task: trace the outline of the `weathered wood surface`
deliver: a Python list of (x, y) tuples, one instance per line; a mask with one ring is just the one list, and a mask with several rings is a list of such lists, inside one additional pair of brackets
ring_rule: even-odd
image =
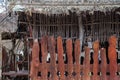
[(81, 65), (80, 67), (80, 40), (76, 40), (75, 43), (74, 49), (75, 61), (75, 68), (74, 66), (75, 70), (74, 70), (76, 74), (75, 76), (75, 80), (81, 80), (80, 69)]
[(110, 73), (110, 80), (118, 80), (116, 73), (117, 71), (117, 55), (116, 48), (117, 38), (115, 36), (111, 36), (109, 39), (109, 42), (108, 55), (110, 63), (109, 65)]
[[(93, 44), (93, 50), (94, 52), (93, 57), (92, 55), (94, 61), (93, 64), (90, 64), (90, 59), (91, 61), (90, 54), (90, 48), (86, 46), (84, 49), (85, 49), (85, 54), (83, 62), (83, 64), (81, 64), (81, 59), (80, 54), (81, 56), (80, 40), (71, 41), (73, 40), (71, 39), (67, 39), (64, 46), (63, 42), (63, 38), (59, 36), (55, 41), (54, 37), (49, 37), (45, 36), (41, 38), (40, 43), (37, 42), (39, 41), (34, 40), (33, 44), (32, 53), (32, 58), (31, 65), (30, 76), (32, 80), (120, 80), (120, 76), (116, 75), (116, 72), (120, 72), (120, 64), (117, 64), (116, 46), (116, 39), (114, 36), (110, 37), (109, 41), (110, 47), (109, 45), (108, 56), (110, 62), (111, 63), (107, 64), (106, 49), (102, 48), (100, 48), (99, 41), (95, 41)], [(47, 62), (47, 58), (49, 52), (50, 56), (50, 62)], [(101, 63), (99, 63), (98, 55), (101, 59)], [(107, 73), (110, 73), (110, 75), (107, 75)], [(38, 73), (40, 73), (39, 77), (38, 74)], [(39, 61), (41, 58), (41, 62)]]
[(65, 68), (63, 55), (64, 51), (63, 50), (63, 46), (62, 37), (58, 37), (57, 40), (57, 44), (58, 56), (59, 56), (58, 59), (58, 69), (60, 73), (60, 75), (59, 80), (65, 80), (65, 74), (64, 76), (65, 70)]
[(48, 80), (47, 75), (48, 72), (46, 62), (47, 64), (47, 59), (48, 51), (47, 46), (48, 38), (49, 37), (45, 36), (41, 39), (41, 46), (42, 60), (42, 65), (39, 67), (42, 67), (41, 76), (42, 76), (42, 80)]
[(6, 47), (2, 47), (2, 72), (6, 72), (7, 70), (7, 68), (5, 67), (9, 66), (7, 62), (8, 62), (8, 54), (5, 48)]
[(103, 47), (100, 51), (101, 57), (101, 67), (100, 65), (101, 69), (101, 80), (107, 80), (107, 74), (106, 76), (107, 68), (107, 64), (106, 55), (106, 51)]
[(31, 68), (30, 72), (30, 76), (33, 80), (37, 80), (38, 76), (36, 75), (38, 75), (39, 63), (40, 63), (39, 60), (39, 51), (40, 49), (39, 44), (37, 39), (35, 39), (33, 43), (32, 54)]
[(48, 45), (51, 59), (50, 60), (50, 64), (49, 68), (50, 66), (50, 71), (51, 75), (50, 80), (58, 80), (57, 71), (56, 63), (56, 59), (55, 46), (55, 40), (53, 36), (51, 37), (49, 37), (48, 41)]
[(86, 47), (85, 48), (85, 54), (84, 67), (84, 74), (83, 77), (84, 75), (83, 79), (86, 80), (90, 80), (90, 48)]
[(98, 71), (99, 67), (99, 63), (98, 59), (99, 51), (99, 41), (95, 41), (93, 44), (93, 48), (94, 52), (93, 57), (94, 62), (93, 65), (93, 75), (92, 79), (95, 80), (99, 80), (98, 72), (99, 70)]
[(73, 80), (73, 74), (72, 76), (73, 70), (73, 60), (72, 53), (73, 49), (72, 44), (72, 40), (70, 39), (69, 38), (66, 42), (66, 48), (68, 61), (67, 66), (68, 75), (67, 78), (69, 80)]

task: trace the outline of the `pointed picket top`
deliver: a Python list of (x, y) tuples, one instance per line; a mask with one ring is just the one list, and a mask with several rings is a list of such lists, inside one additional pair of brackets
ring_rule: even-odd
[(73, 80), (73, 74), (72, 76), (73, 70), (73, 58), (72, 53), (73, 49), (72, 44), (72, 40), (71, 39), (67, 39), (66, 44), (66, 49), (68, 61), (67, 66), (68, 75), (67, 78), (69, 80)]
[(35, 39), (33, 43), (32, 52), (32, 59), (31, 63), (30, 76), (31, 78), (36, 80), (38, 76), (36, 75), (38, 75), (39, 63), (40, 63), (39, 60), (39, 53), (40, 49), (38, 39)]
[(117, 38), (115, 36), (111, 36), (109, 39), (109, 43), (108, 52), (108, 56), (110, 63), (109, 62), (110, 75), (110, 80), (118, 80), (116, 72), (117, 72), (117, 57), (116, 46)]

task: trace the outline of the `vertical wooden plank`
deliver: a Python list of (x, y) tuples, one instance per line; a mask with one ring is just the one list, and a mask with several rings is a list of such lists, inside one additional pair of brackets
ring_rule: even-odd
[[(63, 54), (64, 50), (63, 52), (63, 46), (62, 37), (59, 36), (57, 39), (57, 44), (58, 58), (58, 69), (60, 73), (60, 77), (59, 80), (65, 80), (65, 73), (64, 75), (65, 71), (65, 67), (64, 63)], [(62, 67), (61, 68), (61, 66), (62, 66)]]
[(8, 62), (8, 55), (6, 54), (8, 54), (5, 47), (2, 47), (2, 72), (7, 72), (8, 70), (7, 71), (6, 66), (9, 66), (5, 64), (9, 63)]
[(108, 52), (108, 57), (110, 61), (109, 67), (110, 69), (110, 80), (118, 80), (117, 77), (116, 73), (117, 71), (117, 59), (116, 48), (117, 38), (115, 36), (111, 36), (109, 39), (109, 43)]
[(90, 48), (86, 47), (85, 48), (85, 56), (84, 65), (83, 63), (84, 67), (83, 72), (84, 70), (83, 80), (90, 80), (90, 73), (89, 75), (90, 71)]
[(9, 54), (13, 54), (9, 57), (11, 57), (10, 61), (10, 65), (9, 66), (11, 71), (15, 71), (16, 70), (15, 67), (15, 63), (16, 61), (14, 51), (15, 46), (16, 42), (16, 39), (12, 39), (12, 49)]
[(72, 50), (72, 40), (70, 39), (69, 38), (66, 42), (66, 48), (68, 61), (67, 65), (67, 69), (68, 73), (67, 80), (73, 80), (73, 74), (72, 76), (73, 70), (73, 63)]
[(37, 79), (38, 75), (37, 77), (39, 66), (39, 47), (40, 49), (38, 41), (36, 38), (33, 43), (32, 54), (31, 68), (30, 72), (30, 76), (32, 80), (37, 80)]
[(74, 45), (75, 53), (74, 51), (75, 57), (75, 71), (76, 75), (75, 76), (75, 80), (81, 80), (80, 71), (80, 40), (76, 40), (75, 43), (75, 47)]
[(93, 48), (94, 52), (93, 57), (94, 62), (93, 65), (93, 74), (92, 79), (95, 80), (99, 80), (98, 71), (99, 68), (97, 67), (99, 67), (98, 60), (99, 47), (99, 41), (95, 41), (93, 44)]
[(50, 55), (50, 59), (51, 57), (50, 62), (50, 68), (51, 78), (49, 79), (54, 80), (58, 80), (57, 73), (56, 60), (55, 46), (55, 40), (53, 36), (51, 36), (51, 38), (50, 36), (48, 40), (48, 44)]
[[(29, 37), (32, 38), (33, 37), (32, 26), (29, 26)], [(31, 39), (29, 43), (30, 48), (32, 48), (33, 42)]]
[(48, 80), (47, 77), (48, 70), (47, 69), (47, 63), (46, 65), (48, 52), (47, 47), (47, 43), (48, 39), (47, 36), (43, 36), (45, 37), (42, 37), (41, 41), (41, 45), (42, 59), (42, 66), (41, 64), (42, 68), (41, 74), (42, 78), (41, 76), (42, 80)]
[(107, 63), (106, 54), (106, 50), (103, 48), (102, 47), (100, 51), (101, 59), (101, 72), (102, 76), (101, 74), (101, 80), (107, 80), (106, 71), (107, 73)]

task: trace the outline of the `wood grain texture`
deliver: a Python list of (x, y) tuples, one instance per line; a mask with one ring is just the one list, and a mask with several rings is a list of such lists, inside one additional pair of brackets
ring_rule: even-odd
[(39, 51), (40, 49), (39, 44), (37, 39), (35, 39), (33, 43), (32, 54), (31, 68), (30, 73), (30, 77), (34, 80), (36, 80), (38, 76), (37, 77), (39, 66)]
[(75, 80), (81, 80), (80, 71), (80, 40), (76, 39), (78, 40), (76, 40), (74, 46), (75, 44), (74, 49), (75, 61), (75, 71), (76, 75), (75, 76)]
[(90, 71), (90, 48), (86, 47), (85, 48), (85, 55), (84, 64), (84, 68), (83, 72), (84, 70), (83, 80), (90, 80), (90, 73), (89, 75)]
[(50, 55), (50, 59), (51, 57), (50, 62), (50, 70), (51, 76), (50, 80), (58, 80), (57, 71), (56, 63), (56, 59), (55, 46), (55, 40), (53, 36), (51, 36), (51, 38), (50, 36), (48, 40), (48, 44)]
[(109, 59), (110, 63), (109, 62), (110, 75), (110, 80), (118, 80), (116, 73), (117, 71), (117, 59), (116, 48), (117, 38), (115, 36), (111, 36), (109, 39), (109, 43), (108, 54)]
[(64, 65), (63, 52), (64, 54), (63, 48), (62, 37), (59, 36), (57, 39), (57, 44), (58, 58), (58, 69), (60, 73), (60, 75), (59, 80), (65, 80), (65, 73), (64, 75), (65, 71), (65, 66)]
[[(117, 41), (116, 37), (112, 36), (109, 40), (108, 57), (110, 61), (110, 64), (107, 64), (106, 55), (107, 57), (105, 49), (103, 48), (100, 49), (101, 63), (100, 65), (99, 62), (98, 57), (99, 55), (99, 41), (95, 41), (93, 44), (93, 48), (94, 52), (93, 57), (94, 63), (92, 64), (90, 64), (90, 49), (91, 48), (85, 47), (85, 55), (83, 65), (80, 65), (80, 40), (76, 40), (74, 44), (74, 49), (73, 48), (73, 44), (72, 39), (67, 39), (66, 42), (66, 48), (67, 60), (67, 64), (64, 63), (64, 57), (63, 59), (64, 52), (63, 47), (62, 37), (59, 36), (57, 39), (57, 46), (54, 37), (49, 37), (45, 36), (41, 38), (40, 42), (41, 48), (39, 45), (38, 40), (34, 40), (32, 50), (32, 57), (30, 73), (31, 80), (119, 80), (118, 76), (116, 74), (117, 70), (120, 71), (119, 65), (117, 63), (116, 45), (116, 41)], [(50, 63), (47, 63), (47, 56), (49, 52), (50, 54)], [(110, 70), (110, 76), (109, 78), (106, 74), (106, 72), (109, 72)], [(98, 76), (99, 68), (101, 71), (101, 77), (99, 74)], [(93, 76), (91, 78), (90, 72), (93, 72)], [(42, 60), (42, 62), (40, 64), (39, 59), (40, 57)], [(38, 76), (38, 72), (41, 72), (41, 76)], [(67, 76), (65, 75), (65, 71), (68, 72)], [(6, 53), (4, 49), (3, 48), (3, 53)], [(41, 49), (41, 56), (39, 56), (40, 51)], [(58, 64), (56, 63), (56, 59), (58, 60)], [(48, 72), (50, 72), (49, 78), (48, 76)], [(58, 52), (58, 56), (56, 56), (57, 53), (55, 52)], [(73, 59), (75, 60), (73, 64)], [(82, 72), (83, 74), (80, 73)], [(74, 54), (73, 52), (74, 51)]]
[(42, 80), (48, 80), (47, 75), (48, 73), (46, 61), (47, 63), (48, 48), (47, 50), (48, 45), (47, 47), (48, 38), (49, 37), (45, 36), (43, 37), (42, 37), (41, 41), (41, 45), (42, 59), (42, 66), (41, 64), (42, 68), (41, 75), (42, 76)]
[(106, 50), (103, 48), (102, 47), (100, 51), (101, 59), (101, 72), (102, 76), (101, 74), (101, 80), (107, 80), (107, 74), (106, 76), (107, 68), (107, 63), (106, 54)]
[(67, 69), (68, 73), (67, 80), (73, 80), (73, 74), (72, 76), (73, 70), (73, 62), (72, 49), (73, 51), (72, 44), (72, 40), (70, 39), (69, 38), (66, 42), (66, 48), (68, 61), (67, 65)]
[(95, 41), (93, 44), (93, 48), (94, 52), (93, 57), (94, 62), (93, 65), (93, 73), (92, 80), (99, 80), (98, 72), (99, 66), (98, 58), (99, 48), (99, 41)]

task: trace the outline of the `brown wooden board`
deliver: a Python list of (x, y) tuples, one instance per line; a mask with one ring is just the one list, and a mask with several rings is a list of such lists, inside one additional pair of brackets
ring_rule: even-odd
[(116, 73), (117, 71), (117, 59), (116, 48), (117, 38), (115, 36), (111, 36), (109, 39), (109, 43), (108, 54), (109, 59), (110, 63), (109, 62), (110, 75), (110, 80), (118, 80)]
[(75, 60), (75, 71), (74, 69), (75, 73), (75, 80), (81, 80), (80, 69), (80, 40), (76, 40), (74, 46), (75, 44), (74, 48)]
[(49, 37), (45, 36), (43, 37), (42, 37), (41, 41), (41, 45), (42, 59), (42, 63), (41, 68), (42, 66), (41, 76), (42, 80), (48, 80), (47, 73), (48, 75), (47, 64), (46, 65), (47, 60), (48, 50), (47, 48), (48, 48), (47, 44), (48, 40), (48, 38)]
[(83, 80), (90, 80), (90, 48), (86, 47), (85, 48), (85, 56), (84, 63), (84, 67), (83, 72), (84, 70)]
[(72, 49), (73, 51), (72, 44), (72, 40), (71, 39), (67, 39), (66, 44), (67, 57), (68, 61), (67, 65), (67, 69), (68, 73), (67, 80), (73, 80), (73, 74), (72, 76), (73, 70), (73, 62)]
[(106, 76), (107, 70), (107, 62), (106, 55), (106, 51), (103, 47), (100, 51), (101, 59), (101, 67), (100, 65), (101, 69), (101, 80), (107, 80), (107, 74)]
[(31, 68), (30, 71), (30, 77), (34, 80), (36, 80), (38, 78), (38, 74), (39, 64), (39, 51), (40, 49), (39, 44), (37, 39), (35, 39), (33, 43), (32, 54)]
[(99, 41), (95, 41), (93, 44), (93, 48), (94, 52), (93, 57), (94, 62), (93, 65), (93, 73), (92, 80), (99, 80), (98, 72), (99, 70), (98, 71), (99, 67), (98, 57), (99, 53)]
[(60, 73), (59, 80), (66, 80), (65, 77), (65, 71), (64, 60), (63, 55), (64, 51), (63, 50), (63, 46), (62, 37), (59, 36), (57, 39), (57, 44), (58, 58), (58, 69)]
[(56, 63), (56, 59), (55, 46), (55, 40), (53, 36), (51, 38), (50, 36), (48, 40), (48, 44), (50, 55), (51, 59), (50, 57), (50, 67), (49, 65), (50, 69), (50, 72), (51, 76), (50, 80), (58, 80), (57, 71)]
[[(109, 41), (110, 47), (109, 45), (108, 56), (110, 62), (111, 63), (107, 64), (107, 58), (106, 51), (104, 48), (98, 49), (100, 48), (99, 45), (99, 41), (95, 41), (93, 44), (93, 50), (94, 52), (93, 57), (94, 63), (92, 64), (90, 64), (90, 48), (86, 47), (85, 48), (85, 54), (84, 58), (83, 65), (80, 64), (80, 40), (76, 39), (74, 43), (72, 40), (73, 39), (67, 39), (66, 42), (65, 46), (63, 46), (63, 40), (61, 36), (57, 37), (57, 46), (54, 37), (49, 37), (45, 36), (41, 38), (40, 43), (41, 47), (39, 47), (39, 44), (37, 40), (34, 40), (33, 44), (32, 53), (32, 59), (31, 63), (30, 76), (32, 80), (119, 80), (119, 76), (117, 76), (116, 72), (120, 72), (119, 64), (117, 64), (117, 60), (116, 47), (116, 39), (114, 36), (110, 37)], [(47, 56), (49, 52), (50, 54), (50, 63), (47, 63)], [(101, 58), (101, 64), (99, 64), (98, 56), (102, 57)], [(66, 54), (67, 60), (65, 64), (64, 62), (65, 54)], [(110, 75), (105, 74), (110, 71)], [(38, 75), (39, 71), (41, 73), (39, 77)], [(39, 58), (41, 58), (41, 62), (39, 62)], [(42, 56), (39, 56), (39, 52), (41, 55)], [(99, 51), (100, 49), (100, 54), (99, 56)], [(91, 73), (92, 71), (93, 75)], [(58, 64), (57, 62), (58, 59)], [(74, 44), (74, 48), (73, 46)], [(64, 51), (65, 50), (67, 51)], [(41, 51), (41, 54), (40, 52)], [(49, 72), (51, 73), (48, 73)]]

